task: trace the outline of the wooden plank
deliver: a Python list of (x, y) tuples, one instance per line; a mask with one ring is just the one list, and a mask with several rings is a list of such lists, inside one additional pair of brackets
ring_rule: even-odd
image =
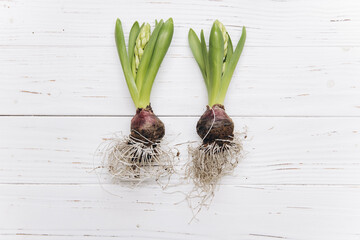
[(359, 4), (357, 0), (338, 1), (334, 0), (330, 1), (325, 0), (317, 1), (279, 1), (263, 0), (254, 2), (250, 0), (234, 1), (197, 1), (187, 0), (181, 1), (169, 0), (151, 1), (147, 0), (125, 1), (110, 0), (105, 4), (100, 0), (82, 1), (74, 1), (70, 0), (53, 2), (42, 0), (22, 1), (5, 1), (1, 6), (1, 19), (0, 45), (41, 45), (112, 46), (115, 19), (119, 17), (123, 20), (125, 31), (128, 32), (134, 20), (154, 22), (154, 19), (173, 17), (176, 26), (174, 40), (174, 45), (187, 46), (187, 33), (189, 28), (193, 26), (198, 32), (202, 27), (208, 32), (213, 21), (217, 18), (224, 22), (228, 30), (237, 39), (242, 26), (247, 26), (248, 32), (248, 46), (335, 46), (354, 45), (359, 46), (360, 38)]
[[(243, 141), (246, 158), (241, 161), (234, 175), (224, 179), (223, 184), (360, 184), (360, 165), (359, 161), (360, 151), (360, 130), (357, 118), (244, 118), (234, 117), (236, 130), (241, 131), (244, 127), (248, 127), (247, 140)], [(112, 133), (121, 131), (125, 134), (129, 133), (130, 118), (88, 117), (0, 117), (0, 124), (0, 183), (53, 183), (59, 184), (98, 183), (97, 175), (91, 170), (100, 164), (100, 159), (93, 159), (96, 149), (103, 140), (112, 136)], [(197, 117), (163, 117), (167, 133), (165, 141), (171, 146), (188, 141), (200, 141), (195, 131)], [(181, 155), (180, 166), (187, 161), (187, 144), (182, 144), (179, 148)], [(103, 175), (101, 182), (109, 182), (107, 175)], [(179, 180), (175, 177), (174, 182)]]
[[(2, 213), (0, 220), (0, 238), (6, 239), (10, 236), (18, 235), (19, 239), (39, 239), (38, 237), (44, 235), (49, 239), (73, 239), (75, 235), (79, 239), (105, 239), (109, 238), (140, 239), (248, 239), (256, 240), (261, 239), (292, 239), (296, 240), (321, 239), (359, 239), (360, 231), (359, 227), (360, 213), (360, 186), (303, 186), (299, 185), (281, 186), (261, 185), (254, 187), (239, 185), (231, 185), (223, 186), (217, 191), (210, 209), (205, 209), (198, 215), (200, 222), (188, 223), (192, 216), (190, 210), (185, 202), (177, 203), (183, 199), (183, 194), (165, 194), (156, 186), (137, 189), (133, 190), (112, 185), (106, 187), (118, 196), (111, 195), (97, 185), (28, 185), (0, 184), (0, 209)], [(178, 187), (177, 190), (188, 191), (186, 187)]]
[[(222, 1), (162, 0), (108, 1), (90, 0), (86, 1), (0, 0), (0, 116), (0, 239), (177, 239), (337, 239), (360, 240), (360, 165), (359, 161), (360, 151), (360, 83), (358, 79), (360, 72), (360, 6), (356, 0), (340, 1), (314, 1), (226, 0)], [(214, 19), (218, 18), (225, 24), (233, 39), (238, 39), (243, 25), (247, 27), (248, 37), (246, 47), (233, 80), (227, 99), (227, 110), (234, 118), (237, 130), (248, 127), (247, 138), (243, 140), (246, 157), (240, 163), (234, 174), (223, 179), (210, 210), (205, 210), (199, 215), (200, 223), (187, 224), (192, 214), (185, 203), (175, 204), (183, 199), (182, 193), (168, 194), (175, 191), (189, 192), (191, 185), (172, 186), (167, 193), (162, 192), (156, 184), (148, 183), (135, 190), (111, 184), (106, 174), (99, 182), (92, 168), (99, 165), (99, 159), (92, 159), (98, 145), (116, 130), (128, 134), (129, 124), (134, 108), (126, 88), (113, 40), (114, 22), (117, 17), (121, 17), (126, 33), (134, 20), (148, 21), (174, 16), (175, 28), (174, 40), (157, 78), (152, 99), (153, 106), (167, 126), (166, 140), (171, 145), (199, 139), (195, 132), (196, 119), (203, 112), (207, 97), (201, 76), (188, 47), (187, 32), (191, 26), (198, 32), (203, 28), (207, 34)], [(181, 161), (178, 170), (187, 159), (187, 144), (179, 146)], [(179, 176), (175, 176), (170, 184), (179, 184)], [(49, 117), (31, 117), (27, 115), (40, 115)]]
[[(225, 104), (230, 114), (240, 116), (360, 116), (360, 82), (357, 78), (360, 74), (360, 48), (327, 48), (306, 48), (302, 47), (286, 48), (275, 48), (258, 47), (254, 48), (246, 48), (232, 80)], [(0, 57), (2, 84), (0, 91), (0, 114), (7, 115), (133, 115), (135, 110), (126, 86), (118, 57), (114, 47), (94, 47), (90, 48), (64, 47), (2, 47)], [(207, 100), (206, 91), (199, 69), (188, 47), (171, 47), (154, 84), (151, 100), (156, 114), (169, 116), (188, 115), (201, 115)]]

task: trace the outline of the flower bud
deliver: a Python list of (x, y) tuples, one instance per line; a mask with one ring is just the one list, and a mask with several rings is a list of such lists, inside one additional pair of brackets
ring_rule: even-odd
[(151, 33), (150, 24), (146, 23), (141, 29), (136, 40), (136, 44), (134, 50), (135, 67), (135, 71), (136, 73), (138, 69), (141, 61), (141, 58), (144, 52), (144, 50), (148, 42), (149, 42)]

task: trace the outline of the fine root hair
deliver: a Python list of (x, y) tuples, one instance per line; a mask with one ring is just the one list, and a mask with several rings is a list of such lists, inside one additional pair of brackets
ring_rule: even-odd
[(214, 196), (214, 193), (221, 179), (225, 176), (231, 174), (242, 158), (242, 145), (240, 140), (241, 134), (236, 134), (232, 140), (217, 140), (209, 144), (204, 144), (195, 148), (189, 145), (189, 160), (185, 167), (185, 177), (194, 183), (194, 186), (192, 190), (187, 196), (189, 206), (193, 212), (193, 219), (196, 219), (196, 216), (204, 206), (209, 206)]
[[(157, 142), (149, 142), (135, 139), (131, 136), (125, 136), (121, 137), (116, 137), (108, 139), (103, 143), (99, 150), (100, 152), (102, 162), (100, 167), (107, 170), (111, 177), (113, 183), (119, 183), (124, 181), (131, 182), (135, 182), (137, 187), (141, 182), (152, 179), (159, 183), (162, 188), (166, 187), (170, 180), (171, 175), (175, 172), (174, 167), (174, 161), (177, 156), (173, 151), (164, 144)], [(164, 177), (168, 181), (163, 182)]]

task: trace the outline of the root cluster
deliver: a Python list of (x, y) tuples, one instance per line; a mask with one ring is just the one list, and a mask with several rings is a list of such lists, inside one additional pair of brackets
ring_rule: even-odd
[(155, 179), (162, 187), (161, 180), (164, 177), (170, 177), (174, 172), (174, 164), (175, 154), (169, 149), (168, 149), (163, 145), (159, 143), (151, 143), (135, 139), (130, 136), (119, 138), (114, 138), (107, 140), (102, 149), (102, 164), (105, 169), (107, 169), (112, 177), (113, 182), (127, 181), (137, 181), (141, 182), (150, 179)]
[(189, 149), (189, 155), (190, 159), (185, 168), (185, 177), (194, 183), (194, 188), (187, 196), (190, 207), (193, 211), (195, 219), (197, 213), (200, 211), (203, 206), (209, 205), (214, 195), (214, 192), (219, 182), (222, 178), (224, 176), (232, 173), (242, 157), (242, 146), (239, 136), (235, 136), (232, 140), (217, 140), (211, 143), (202, 145), (198, 147), (194, 148), (190, 146)]

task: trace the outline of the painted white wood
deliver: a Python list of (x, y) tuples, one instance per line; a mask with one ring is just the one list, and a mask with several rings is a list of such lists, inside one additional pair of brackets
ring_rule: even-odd
[[(248, 153), (237, 169), (234, 176), (222, 183), (227, 184), (360, 184), (360, 129), (358, 118), (242, 118), (234, 117), (235, 128), (240, 131), (245, 127), (248, 127), (247, 139), (244, 143), (244, 150)], [(98, 145), (105, 139), (111, 137), (113, 132), (124, 130), (124, 134), (129, 134), (130, 118), (86, 117), (1, 117), (0, 122), (0, 131), (3, 135), (0, 139), (0, 183), (59, 183), (98, 183), (96, 175), (91, 171), (94, 166), (93, 156)], [(198, 119), (194, 117), (183, 117), (171, 118), (162, 118), (166, 126), (166, 140), (171, 146), (188, 141), (200, 141), (195, 131), (195, 126)], [(179, 146), (181, 155), (181, 166), (187, 161), (187, 144)], [(100, 165), (100, 160), (95, 158), (95, 166)], [(101, 181), (107, 183), (106, 178)]]
[[(360, 240), (360, 124), (360, 3), (356, 0), (305, 1), (195, 0), (137, 0), (133, 1), (67, 0), (50, 1), (42, 0), (0, 0), (0, 239), (62, 239), (262, 239), (328, 239)], [(163, 193), (157, 185), (149, 183), (136, 190), (110, 184), (106, 177), (101, 178), (101, 187), (93, 170), (93, 153), (98, 145), (116, 131), (128, 134), (130, 120), (135, 111), (126, 87), (114, 43), (114, 23), (117, 16), (122, 19), (126, 36), (135, 20), (152, 22), (156, 18), (174, 17), (175, 31), (172, 44), (155, 82), (152, 99), (154, 110), (166, 124), (167, 130), (166, 140), (172, 145), (190, 140), (199, 140), (195, 132), (196, 119), (204, 110), (207, 98), (201, 75), (188, 47), (187, 34), (190, 26), (197, 32), (204, 28), (207, 35), (214, 19), (218, 18), (225, 24), (235, 43), (239, 39), (242, 25), (247, 27), (248, 38), (225, 103), (228, 113), (233, 117), (237, 130), (249, 127), (244, 147), (247, 154), (232, 176), (224, 178), (209, 210), (202, 211), (197, 222), (187, 225), (192, 215), (185, 203), (175, 205), (184, 195)], [(186, 145), (180, 145), (181, 159), (179, 168), (187, 159)], [(188, 191), (191, 185), (182, 184), (167, 191)], [(175, 175), (171, 183), (177, 183), (181, 180)], [(102, 187), (120, 196), (109, 195)]]
[[(252, 116), (360, 116), (360, 48), (332, 47), (309, 48), (305, 47), (283, 48), (251, 47), (245, 49), (231, 83), (225, 104), (228, 111), (231, 115)], [(2, 67), (0, 70), (2, 86), (0, 90), (0, 114), (73, 115), (134, 115), (135, 109), (125, 82), (115, 47), (1, 47), (0, 63)], [(190, 49), (186, 47), (171, 47), (161, 67), (154, 85), (151, 100), (155, 112), (160, 115), (200, 115), (208, 101), (204, 83), (197, 65), (191, 54)]]
[[(214, 12), (223, 21), (235, 42), (240, 36), (239, 24), (248, 26), (248, 36), (245, 49), (234, 77), (226, 102), (238, 104), (227, 104), (229, 113), (246, 116), (282, 116), (286, 115), (307, 116), (360, 116), (360, 88), (358, 78), (360, 67), (358, 40), (360, 25), (358, 11), (359, 7), (356, 1), (310, 1), (294, 2), (280, 1), (199, 1), (195, 2), (177, 1), (107, 1), (105, 5), (100, 1), (78, 1), (6, 1), (1, 9), (0, 61), (2, 65), (0, 70), (2, 85), (0, 92), (0, 114), (7, 115), (17, 114), (54, 115), (130, 115), (135, 112), (126, 87), (114, 44), (113, 23), (117, 16), (122, 18), (126, 34), (135, 19), (149, 21), (157, 17), (175, 16), (175, 32), (172, 45), (155, 82), (152, 99), (153, 105), (159, 115), (199, 115), (207, 100), (201, 75), (188, 47), (187, 32), (191, 26), (198, 32), (201, 28), (210, 29)], [(189, 108), (185, 102), (191, 102), (193, 107)]]
[[(360, 188), (356, 186), (284, 186), (258, 185), (253, 187), (246, 185), (232, 185), (222, 186), (217, 193), (209, 210), (204, 209), (199, 216), (200, 222), (187, 223), (192, 215), (185, 202), (174, 204), (183, 200), (183, 195), (179, 193), (175, 194), (163, 193), (157, 186), (141, 188), (134, 190), (117, 186), (105, 186), (118, 196), (111, 195), (105, 192), (97, 185), (26, 185), (0, 184), (0, 192), (5, 193), (0, 196), (0, 211), (6, 214), (7, 218), (0, 218), (1, 229), (0, 233), (4, 240), (8, 235), (26, 234), (28, 239), (36, 239), (40, 236), (46, 234), (46, 239), (58, 239), (60, 235), (64, 240), (76, 235), (79, 239), (87, 239), (87, 235), (95, 239), (117, 238), (122, 239), (252, 239), (292, 239), (297, 240), (320, 239), (359, 239), (360, 195)], [(187, 191), (186, 186), (177, 190)]]
[(239, 36), (242, 25), (247, 26), (249, 39), (248, 46), (341, 46), (348, 45), (359, 46), (360, 38), (359, 25), (360, 16), (359, 15), (360, 7), (357, 0), (283, 1), (260, 0), (255, 2), (251, 0), (230, 0), (226, 1), (188, 0), (179, 1), (173, 0), (143, 0), (125, 1), (109, 0), (105, 2), (100, 0), (85, 1), (81, 0), (75, 1), (71, 0), (53, 1), (49, 2), (45, 0), (21, 1), (9, 1), (2, 2), (1, 17), (2, 29), (0, 37), (0, 45), (71, 46), (113, 46), (113, 35), (115, 19), (120, 17), (124, 23), (124, 30), (128, 33), (134, 20), (152, 22), (156, 19), (172, 17), (176, 26), (173, 44), (179, 46), (187, 46), (187, 34), (190, 27), (199, 31), (202, 27), (207, 33), (215, 18), (220, 19), (227, 27), (234, 37)]

